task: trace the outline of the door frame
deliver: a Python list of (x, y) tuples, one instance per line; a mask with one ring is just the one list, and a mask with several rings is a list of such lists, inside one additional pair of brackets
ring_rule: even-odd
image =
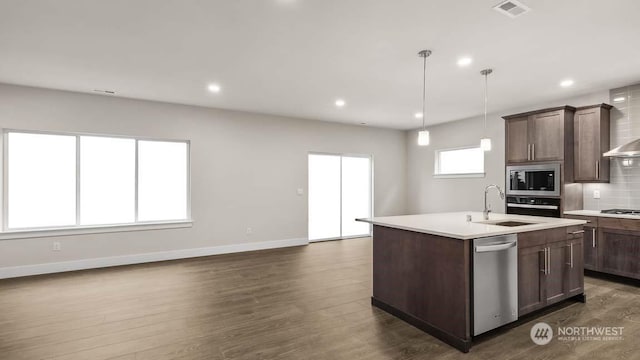
[[(341, 240), (367, 237), (372, 235), (372, 225), (369, 223), (369, 230), (368, 234), (348, 236), (342, 236), (342, 175), (342, 161), (343, 157), (348, 157), (365, 158), (369, 159), (370, 166), (369, 167), (369, 177), (368, 175), (370, 195), (369, 193), (370, 205), (370, 212), (369, 217), (373, 217), (374, 211), (374, 159), (373, 155), (353, 153), (335, 153), (329, 152), (309, 151), (307, 154), (307, 238), (309, 243), (326, 241)], [(340, 221), (340, 236), (336, 237), (317, 239), (313, 240), (309, 239), (309, 198), (310, 194), (309, 179), (309, 155), (317, 155), (338, 156), (340, 159), (340, 215), (339, 213)]]

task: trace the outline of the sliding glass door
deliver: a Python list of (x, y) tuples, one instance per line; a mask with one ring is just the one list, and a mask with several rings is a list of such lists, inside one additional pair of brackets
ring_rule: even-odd
[(339, 238), (341, 233), (341, 219), (340, 215), (341, 211), (341, 178), (340, 174), (341, 170), (341, 160), (340, 156), (314, 154), (310, 154), (308, 162), (309, 170), (308, 188), (309, 210), (309, 216), (308, 227), (310, 241), (322, 239), (328, 239)]
[(367, 156), (328, 154), (309, 154), (309, 241), (315, 241), (370, 236), (370, 224), (355, 221), (356, 218), (372, 217), (372, 173), (371, 158)]

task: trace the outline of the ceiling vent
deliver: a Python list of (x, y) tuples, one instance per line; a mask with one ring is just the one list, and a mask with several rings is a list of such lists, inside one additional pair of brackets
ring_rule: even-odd
[(494, 9), (499, 12), (512, 18), (517, 17), (525, 13), (530, 11), (530, 8), (518, 1), (514, 0), (507, 0), (495, 6)]

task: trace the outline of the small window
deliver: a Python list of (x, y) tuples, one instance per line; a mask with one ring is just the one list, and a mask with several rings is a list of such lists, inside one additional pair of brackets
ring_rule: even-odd
[(439, 177), (484, 177), (484, 151), (479, 147), (470, 147), (468, 148), (449, 149), (441, 150), (437, 150), (435, 154), (435, 171), (434, 176)]

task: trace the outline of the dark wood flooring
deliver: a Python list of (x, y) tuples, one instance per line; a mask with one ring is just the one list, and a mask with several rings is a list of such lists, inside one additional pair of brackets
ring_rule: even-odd
[[(160, 360), (165, 359), (512, 359), (640, 359), (640, 287), (590, 277), (586, 280), (587, 304), (574, 303), (557, 311), (483, 339), (472, 348), (470, 354), (463, 354), (434, 338), (370, 305), (371, 283), (371, 240), (367, 238), (313, 244), (308, 246), (67, 273), (5, 280), (0, 280), (0, 359)], [(537, 346), (528, 338), (531, 325), (543, 320), (554, 326), (624, 326), (623, 341), (560, 342), (554, 339), (548, 346)]]

